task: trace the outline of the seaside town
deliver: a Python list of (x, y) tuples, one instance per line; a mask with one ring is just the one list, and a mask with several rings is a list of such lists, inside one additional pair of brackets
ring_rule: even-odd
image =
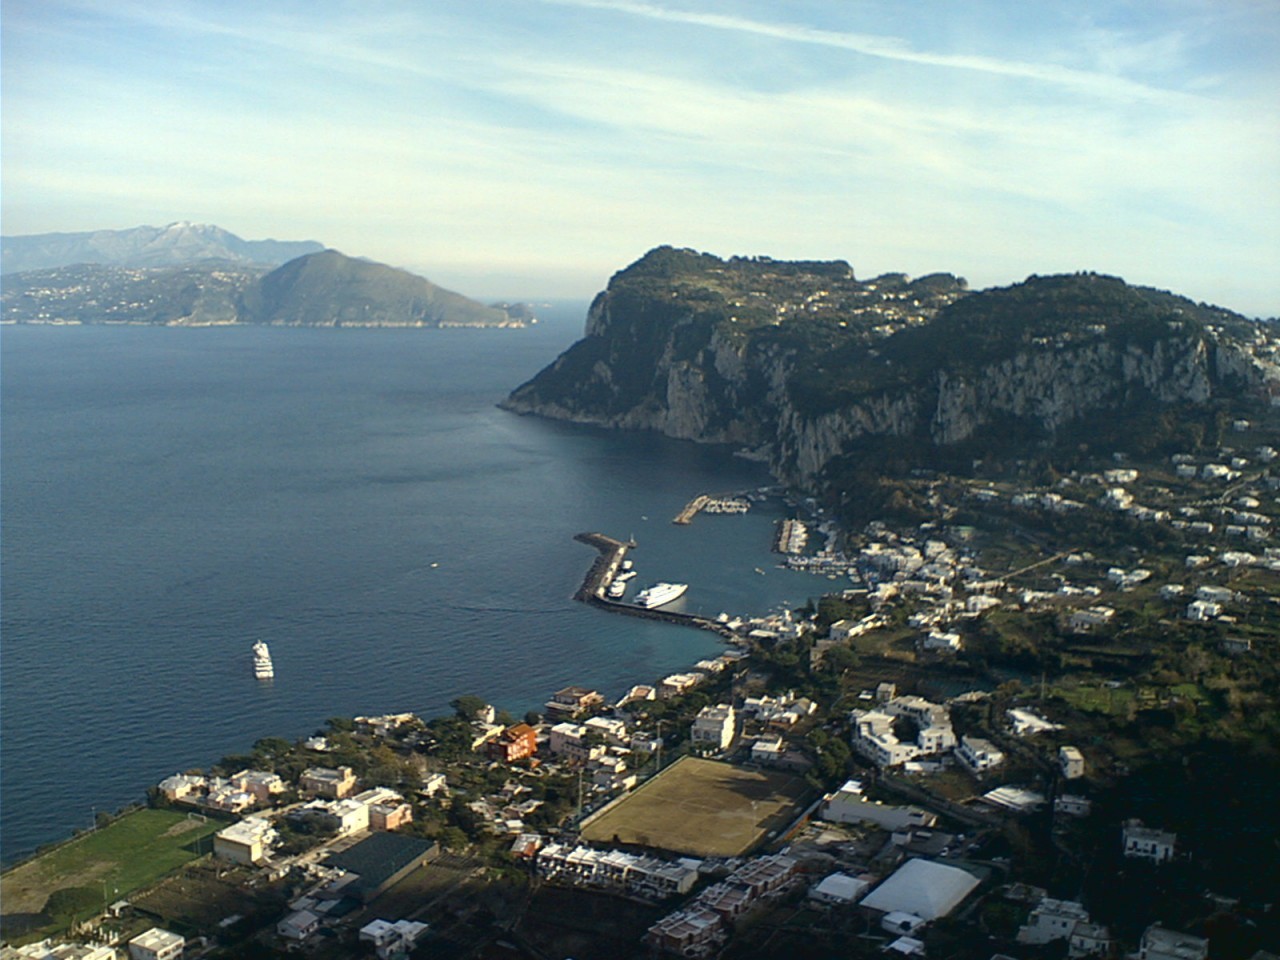
[[(623, 542), (598, 533), (578, 537), (599, 551), (577, 598), (615, 614), (654, 617), (718, 633), (726, 650), (667, 677), (642, 678), (621, 696), (567, 682), (538, 710), (516, 718), (477, 695), (458, 696), (452, 715), (427, 720), (411, 713), (335, 719), (297, 743), (270, 736), (206, 769), (177, 772), (151, 787), (145, 807), (116, 815), (5, 873), (6, 957), (80, 960), (303, 956), (534, 958), (848, 956), (1271, 960), (1280, 945), (1274, 806), (1266, 782), (1233, 777), (1255, 743), (1275, 742), (1280, 492), (1277, 454), (1251, 422), (1236, 420), (1218, 454), (1140, 463), (1120, 454), (1062, 476), (1031, 464), (994, 464), (965, 478), (923, 472), (904, 483), (904, 497), (928, 511), (922, 522), (883, 519), (846, 531), (815, 500), (793, 499), (774, 536), (779, 565), (812, 573), (826, 592), (818, 603), (761, 617), (695, 617), (679, 612), (680, 583), (646, 602)], [(129, 829), (181, 841), (182, 855), (141, 872), (112, 865), (91, 846)], [(732, 496), (698, 495), (674, 518), (678, 524), (727, 523), (779, 489)], [(59, 888), (51, 865), (65, 854), (81, 871)], [(255, 660), (259, 677), (271, 676), (264, 644)]]

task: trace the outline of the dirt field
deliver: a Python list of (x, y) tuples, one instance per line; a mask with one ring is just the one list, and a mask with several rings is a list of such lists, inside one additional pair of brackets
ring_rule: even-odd
[(802, 778), (782, 773), (751, 771), (716, 761), (685, 757), (639, 788), (636, 792), (594, 819), (581, 831), (584, 840), (637, 844), (695, 856), (734, 856), (744, 853), (790, 822), (808, 789)]

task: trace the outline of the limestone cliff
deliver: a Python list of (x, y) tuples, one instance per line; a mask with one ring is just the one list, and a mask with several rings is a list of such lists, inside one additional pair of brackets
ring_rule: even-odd
[(944, 449), (992, 432), (1051, 441), (1059, 432), (1101, 418), (1113, 421), (1142, 406), (1203, 404), (1224, 396), (1260, 395), (1280, 382), (1267, 334), (1259, 325), (1229, 312), (1094, 274), (1034, 278), (1012, 287), (970, 294), (962, 280), (942, 273), (914, 281), (897, 274), (860, 282), (842, 261), (791, 263), (759, 258), (724, 260), (690, 251), (659, 248), (615, 276), (590, 307), (584, 338), (504, 402), (513, 411), (619, 428), (656, 430), (676, 438), (738, 444), (763, 451), (780, 479), (810, 486), (833, 461), (872, 438), (898, 438), (920, 449)]

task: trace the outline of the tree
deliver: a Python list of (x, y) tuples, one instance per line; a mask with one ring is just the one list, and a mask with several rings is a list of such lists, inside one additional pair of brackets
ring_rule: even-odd
[(90, 886), (60, 888), (50, 893), (42, 911), (60, 925), (69, 925), (79, 917), (89, 913), (102, 905), (103, 893), (101, 889)]
[(838, 646), (827, 650), (823, 656), (824, 664), (832, 671), (836, 673), (842, 673), (846, 670), (858, 667), (860, 663), (860, 658), (854, 650), (847, 646)]
[(253, 746), (254, 755), (273, 759), (286, 755), (292, 750), (293, 746), (290, 742), (280, 737), (265, 737), (255, 742)]
[(459, 717), (469, 722), (475, 720), (480, 713), (488, 706), (487, 702), (478, 696), (469, 694), (461, 696), (451, 701), (450, 705)]

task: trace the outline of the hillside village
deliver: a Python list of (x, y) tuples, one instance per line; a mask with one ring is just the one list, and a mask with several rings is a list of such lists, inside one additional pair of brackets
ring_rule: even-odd
[(6, 946), (5, 957), (224, 956), (727, 956), (881, 956), (1138, 957), (1142, 960), (1265, 958), (1278, 946), (1275, 851), (1256, 840), (1277, 826), (1263, 777), (1237, 782), (1233, 823), (1208, 825), (1217, 778), (1242, 762), (1276, 770), (1280, 547), (1273, 530), (1280, 506), (1274, 432), (1238, 419), (1230, 447), (1142, 462), (1118, 454), (1062, 476), (995, 462), (966, 477), (922, 472), (903, 482), (936, 518), (916, 525), (886, 519), (844, 532), (816, 500), (800, 501), (777, 545), (780, 563), (809, 571), (830, 584), (817, 606), (760, 618), (720, 617), (728, 649), (677, 674), (642, 680), (616, 699), (573, 684), (550, 694), (544, 708), (517, 719), (471, 695), (457, 698), (454, 715), (426, 720), (409, 713), (329, 720), (326, 729), (296, 744), (271, 737), (207, 770), (178, 773), (154, 785), (151, 804), (218, 821), (207, 856), (82, 923), (84, 947)]

